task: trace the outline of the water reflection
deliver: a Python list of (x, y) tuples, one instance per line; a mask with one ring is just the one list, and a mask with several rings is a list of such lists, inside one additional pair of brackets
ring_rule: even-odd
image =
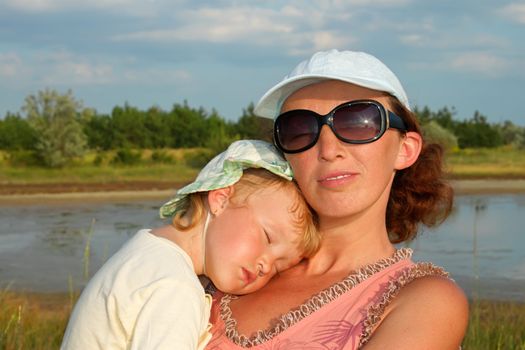
[[(158, 208), (164, 201), (145, 201), (121, 203), (84, 203), (74, 202), (62, 204), (11, 206), (0, 207), (0, 288), (13, 281), (12, 288), (42, 291), (67, 291), (69, 275), (73, 280), (76, 288), (81, 288), (85, 282), (83, 276), (83, 255), (88, 238), (90, 242), (89, 269), (92, 273), (133, 234), (143, 227), (153, 227), (163, 224), (158, 217)], [(525, 194), (493, 196), (460, 196), (456, 198), (455, 207), (450, 217), (436, 229), (422, 228), (420, 236), (409, 245), (414, 249), (414, 259), (431, 261), (446, 268), (471, 297), (483, 297), (525, 300), (525, 237), (523, 233), (525, 225)]]
[(421, 236), (413, 244), (416, 259), (429, 260), (439, 265), (444, 266), (471, 296), (483, 298), (488, 297), (493, 298), (501, 296), (511, 299), (525, 300), (525, 254), (523, 248), (525, 244), (525, 237), (522, 233), (525, 222), (523, 207), (525, 203), (525, 195), (486, 196), (460, 196), (456, 198), (455, 209), (449, 218), (442, 225), (435, 229), (425, 228)]

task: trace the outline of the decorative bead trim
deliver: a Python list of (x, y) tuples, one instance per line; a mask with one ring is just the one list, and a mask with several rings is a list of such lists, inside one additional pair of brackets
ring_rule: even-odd
[(268, 341), (290, 327), (350, 290), (371, 276), (404, 259), (410, 259), (412, 255), (412, 250), (408, 248), (401, 248), (394, 253), (392, 257), (382, 259), (374, 263), (365, 266), (352, 273), (341, 281), (336, 283), (324, 290), (313, 296), (301, 305), (280, 316), (275, 325), (265, 330), (260, 330), (250, 337), (237, 333), (237, 321), (233, 318), (230, 306), (230, 301), (239, 297), (227, 294), (222, 297), (220, 303), (220, 313), (225, 325), (225, 334), (233, 343), (244, 348), (252, 347)]
[(404, 270), (400, 276), (395, 279), (391, 280), (388, 286), (379, 301), (368, 308), (367, 312), (367, 316), (363, 324), (363, 329), (361, 333), (359, 348), (366, 344), (370, 339), (373, 332), (376, 326), (380, 320), (386, 308), (399, 292), (402, 288), (417, 278), (428, 276), (441, 276), (450, 278), (448, 273), (441, 268), (427, 262), (422, 262)]

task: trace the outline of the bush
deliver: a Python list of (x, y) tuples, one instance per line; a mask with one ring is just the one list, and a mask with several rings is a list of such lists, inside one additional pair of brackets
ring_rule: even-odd
[(152, 152), (151, 156), (151, 160), (156, 163), (173, 163), (174, 161), (174, 157), (165, 150), (156, 150)]
[(187, 165), (193, 168), (197, 168), (198, 169), (203, 167), (217, 154), (211, 150), (205, 149), (200, 150), (196, 150), (192, 152), (189, 152), (184, 155), (184, 160)]
[(112, 164), (123, 165), (134, 165), (139, 163), (141, 159), (141, 153), (127, 148), (123, 148), (118, 150), (117, 151), (111, 162)]
[(93, 165), (98, 166), (102, 165), (104, 162), (105, 158), (103, 154), (101, 153), (97, 153), (93, 161)]
[(44, 165), (42, 160), (35, 151), (29, 150), (15, 150), (11, 151), (8, 151), (6, 159), (9, 164), (13, 166), (40, 166)]
[(423, 136), (428, 143), (436, 143), (441, 145), (446, 151), (450, 151), (458, 147), (458, 140), (456, 136), (450, 131), (444, 128), (435, 121), (430, 121), (430, 122), (422, 126), (422, 130)]
[(62, 95), (54, 90), (47, 89), (36, 94), (28, 96), (22, 109), (25, 111), (29, 125), (33, 130), (37, 139), (34, 149), (47, 167), (59, 168), (66, 165), (85, 153), (87, 144), (87, 139), (80, 122), (80, 115), (86, 111), (82, 107), (81, 103), (74, 98), (71, 91)]

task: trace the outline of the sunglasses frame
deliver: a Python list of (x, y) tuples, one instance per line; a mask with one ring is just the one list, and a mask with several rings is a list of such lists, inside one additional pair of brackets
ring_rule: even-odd
[[(338, 139), (346, 143), (353, 144), (364, 144), (373, 142), (379, 139), (390, 127), (401, 131), (402, 132), (406, 132), (407, 128), (402, 118), (387, 109), (380, 103), (378, 101), (362, 99), (363, 100), (355, 100), (343, 103), (337, 106), (325, 115), (321, 115), (311, 110), (301, 109), (290, 110), (279, 115), (274, 122), (274, 142), (277, 148), (283, 152), (288, 154), (299, 153), (309, 149), (317, 143), (320, 136), (321, 130), (323, 125), (327, 125)], [(374, 106), (380, 111), (381, 125), (378, 134), (372, 138), (364, 140), (351, 140), (340, 136), (334, 128), (333, 117), (338, 110), (345, 107), (354, 105), (357, 104), (365, 104)], [(290, 113), (305, 112), (316, 117), (318, 125), (318, 131), (311, 143), (297, 150), (286, 150), (279, 141), (279, 133), (278, 120), (284, 118)]]

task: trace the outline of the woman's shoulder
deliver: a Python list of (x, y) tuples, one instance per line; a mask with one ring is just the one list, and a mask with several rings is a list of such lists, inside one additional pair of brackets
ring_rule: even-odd
[(420, 308), (424, 307), (424, 310), (429, 310), (428, 316), (429, 320), (433, 317), (431, 312), (447, 312), (447, 310), (451, 310), (453, 314), (458, 314), (457, 311), (463, 309), (468, 311), (468, 301), (462, 289), (451, 279), (447, 275), (431, 274), (416, 278), (401, 289), (392, 308), (405, 308), (409, 311), (423, 310)]
[[(404, 275), (399, 277), (396, 282), (399, 288), (391, 288), (395, 291), (395, 298), (391, 299), (389, 304), (377, 325), (367, 345), (366, 349), (382, 348), (386, 343), (394, 348), (405, 349), (417, 348), (423, 345), (430, 349), (457, 349), (464, 335), (468, 321), (468, 301), (462, 290), (448, 275), (444, 270), (429, 263), (418, 263), (407, 270)], [(403, 333), (403, 337), (398, 336)]]

